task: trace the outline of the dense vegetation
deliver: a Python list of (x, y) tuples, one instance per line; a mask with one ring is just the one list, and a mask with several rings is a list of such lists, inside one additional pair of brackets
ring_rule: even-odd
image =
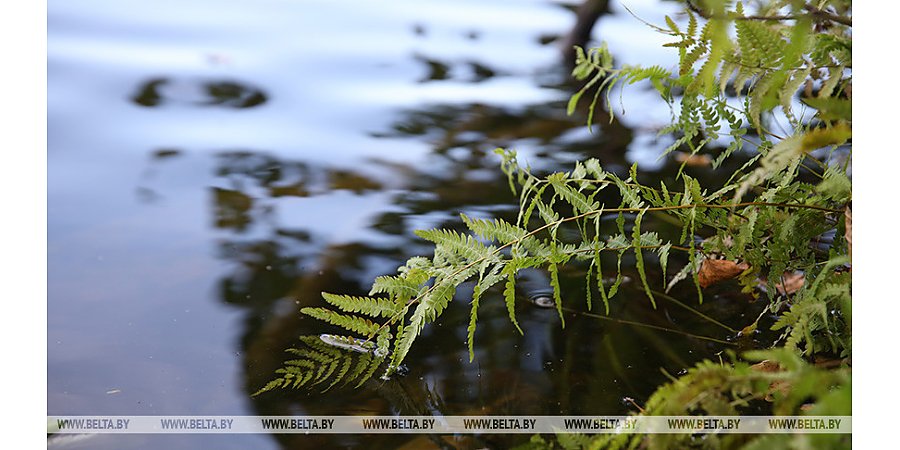
[[(474, 282), (468, 330), (470, 360), (475, 358), (474, 346), (480, 305), (489, 289), (500, 289), (510, 320), (521, 333), (516, 316), (516, 273), (531, 267), (548, 271), (554, 303), (565, 328), (559, 270), (567, 263), (586, 266), (585, 307), (607, 313), (622, 280), (622, 257), (632, 257), (649, 302), (655, 306), (657, 287), (692, 281), (700, 303), (708, 285), (736, 277), (746, 294), (768, 299), (767, 313), (779, 316), (771, 327), (782, 335), (772, 347), (701, 363), (662, 387), (644, 404), (641, 415), (739, 414), (752, 404), (764, 403), (774, 415), (850, 415), (851, 352), (851, 181), (849, 176), (852, 132), (851, 1), (831, 0), (815, 1), (762, 0), (745, 4), (723, 0), (687, 3), (684, 14), (652, 28), (673, 38), (667, 45), (679, 54), (679, 67), (616, 67), (605, 45), (588, 51), (579, 48), (573, 76), (584, 84), (570, 99), (569, 113), (587, 105), (590, 127), (594, 111), (619, 86), (648, 82), (672, 108), (671, 125), (660, 132), (674, 138), (664, 153), (678, 151), (693, 157), (704, 155), (715, 169), (737, 154), (749, 156), (746, 163), (716, 186), (707, 186), (681, 171), (675, 184), (643, 185), (634, 166), (627, 175), (606, 170), (596, 158), (578, 162), (571, 171), (539, 176), (520, 164), (515, 151), (497, 149), (511, 188), (519, 197), (519, 213), (516, 222), (461, 216), (470, 233), (441, 229), (417, 231), (419, 237), (434, 243), (433, 257), (412, 257), (394, 275), (378, 277), (367, 297), (322, 294), (329, 307), (305, 308), (304, 313), (348, 331), (346, 336), (327, 335), (302, 337), (303, 346), (289, 350), (296, 358), (286, 362), (277, 378), (259, 391), (317, 385), (326, 390), (343, 382), (359, 386), (380, 372), (387, 378), (396, 372), (425, 327), (439, 318), (463, 282)], [(634, 447), (644, 442), (652, 448), (693, 445), (718, 447), (845, 446), (850, 437), (837, 435), (710, 436), (702, 441), (688, 435), (602, 435), (598, 436), (562, 436), (551, 444), (536, 436), (531, 445), (539, 447)], [(680, 236), (666, 237), (644, 228), (650, 215), (680, 224)], [(670, 257), (678, 251), (686, 262), (672, 277), (666, 276)], [(650, 279), (646, 265), (659, 264), (665, 279)], [(750, 334), (762, 326), (758, 317), (741, 331)], [(604, 254), (615, 255), (616, 267), (603, 266)], [(615, 216), (613, 229), (603, 217)], [(614, 282), (604, 281), (614, 269)]]

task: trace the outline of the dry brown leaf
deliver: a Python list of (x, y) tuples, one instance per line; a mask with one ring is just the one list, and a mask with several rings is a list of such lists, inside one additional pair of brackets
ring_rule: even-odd
[(750, 368), (756, 371), (770, 373), (777, 372), (781, 371), (780, 365), (776, 362), (768, 360), (764, 360), (756, 364), (753, 364)]
[[(765, 398), (765, 400), (770, 402), (774, 400), (773, 394), (777, 391), (781, 392), (783, 395), (787, 395), (791, 388), (790, 383), (784, 380), (777, 380), (770, 383), (769, 389), (769, 393)], [(777, 362), (768, 360), (764, 360), (751, 366), (751, 370), (767, 373), (772, 373), (779, 372), (783, 370)]]
[(848, 256), (852, 259), (852, 239), (851, 241), (852, 233), (852, 228), (851, 224), (852, 214), (850, 205), (848, 204), (845, 208), (845, 234), (844, 236), (848, 246)]
[(820, 355), (816, 355), (813, 362), (816, 367), (821, 368), (825, 368), (827, 369), (832, 368), (839, 367), (845, 364), (850, 365), (852, 361), (848, 358), (844, 358), (840, 359), (825, 357)]
[(776, 380), (770, 384), (769, 390), (769, 394), (764, 399), (771, 402), (774, 401), (774, 392), (780, 392), (783, 396), (787, 396), (790, 392), (792, 387), (790, 382), (783, 380)]
[(712, 159), (709, 155), (703, 154), (694, 154), (682, 152), (674, 152), (674, 158), (676, 162), (685, 164), (686, 166), (695, 167), (706, 167), (711, 165)]
[(786, 272), (782, 277), (782, 282), (776, 284), (776, 288), (779, 293), (783, 295), (790, 295), (800, 290), (804, 286), (805, 280), (804, 274), (800, 272)]
[(749, 268), (748, 263), (738, 263), (728, 260), (710, 259), (708, 258), (703, 260), (698, 274), (699, 284), (703, 289), (717, 282), (734, 278)]

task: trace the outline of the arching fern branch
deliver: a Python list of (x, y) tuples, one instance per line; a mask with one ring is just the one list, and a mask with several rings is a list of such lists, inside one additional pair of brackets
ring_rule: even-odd
[[(693, 248), (695, 224), (714, 224), (726, 217), (729, 211), (754, 211), (762, 206), (772, 209), (798, 209), (821, 215), (838, 211), (811, 204), (750, 202), (742, 203), (710, 202), (716, 196), (704, 194), (695, 179), (685, 176), (681, 192), (672, 191), (663, 182), (658, 189), (637, 184), (635, 172), (625, 179), (603, 169), (595, 159), (577, 163), (573, 171), (555, 173), (540, 179), (518, 165), (515, 152), (499, 150), (503, 157), (502, 167), (521, 188), (520, 201), (523, 212), (516, 225), (500, 219), (480, 219), (461, 214), (461, 220), (472, 234), (440, 229), (417, 231), (418, 236), (435, 244), (432, 258), (413, 257), (392, 276), (376, 278), (368, 297), (361, 297), (324, 293), (323, 298), (330, 306), (303, 308), (303, 313), (345, 330), (351, 335), (339, 338), (331, 335), (303, 337), (307, 349), (293, 351), (298, 357), (279, 371), (283, 375), (263, 389), (314, 385), (331, 376), (367, 379), (378, 365), (386, 364), (385, 375), (394, 374), (426, 326), (439, 318), (452, 300), (459, 285), (469, 280), (475, 280), (467, 332), (467, 343), (471, 361), (474, 357), (474, 343), (480, 305), (485, 293), (494, 286), (502, 285), (502, 297), (511, 321), (521, 334), (515, 311), (517, 273), (524, 269), (539, 268), (547, 270), (556, 306), (563, 326), (563, 297), (558, 279), (559, 267), (577, 260), (593, 268), (586, 282), (599, 288), (606, 313), (622, 279), (621, 260), (625, 252), (632, 252), (637, 260), (636, 268), (648, 298), (655, 307), (653, 289), (645, 271), (645, 252), (652, 252), (663, 268), (672, 250), (687, 252), (692, 262), (701, 255)], [(642, 230), (642, 219), (649, 213), (671, 214), (685, 223), (681, 242), (664, 241), (656, 232)], [(619, 262), (616, 268), (616, 281), (606, 290), (599, 255), (603, 251), (615, 252)], [(616, 187), (619, 207), (608, 208), (597, 200), (598, 192), (610, 186)], [(557, 233), (564, 226), (579, 230), (581, 242), (564, 242)], [(600, 228), (603, 215), (617, 216), (616, 227), (610, 230)], [(556, 211), (562, 204), (573, 210), (573, 215), (560, 215)], [(626, 213), (633, 216), (630, 232), (624, 226)]]

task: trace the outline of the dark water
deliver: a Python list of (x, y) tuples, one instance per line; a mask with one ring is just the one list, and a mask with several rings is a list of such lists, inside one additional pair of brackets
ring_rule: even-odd
[[(598, 157), (608, 169), (622, 170), (639, 160), (644, 181), (673, 180), (677, 163), (656, 157), (668, 141), (653, 132), (667, 121), (667, 109), (649, 106), (654, 96), (638, 87), (626, 92), (623, 120), (586, 131), (583, 115), (567, 118), (564, 105), (573, 91), (553, 40), (574, 23), (570, 10), (549, 1), (432, 2), (296, 1), (59, 1), (49, 1), (48, 406), (49, 415), (508, 414), (625, 414), (635, 409), (625, 396), (641, 404), (658, 384), (704, 357), (714, 357), (732, 346), (570, 312), (563, 331), (556, 313), (521, 303), (518, 314), (525, 336), (516, 334), (496, 293), (482, 301), (474, 362), (470, 365), (464, 341), (469, 303), (460, 297), (412, 348), (408, 376), (358, 389), (319, 393), (298, 391), (249, 396), (270, 379), (299, 335), (320, 333), (322, 325), (297, 313), (301, 307), (321, 304), (320, 291), (363, 295), (375, 276), (393, 272), (409, 256), (429, 253), (429, 247), (411, 233), (417, 228), (460, 226), (458, 214), (514, 218), (514, 201), (492, 151), (497, 146), (515, 148), (539, 171), (566, 169), (578, 158)], [(482, 436), (439, 439), (405, 436), (96, 436), (48, 441), (56, 448), (346, 448), (505, 447), (523, 438)], [(731, 333), (662, 298), (656, 311), (634, 283), (627, 283), (611, 307), (614, 317), (726, 340)], [(638, 37), (652, 34), (616, 5), (615, 15), (603, 18), (594, 35), (607, 40), (622, 63), (654, 60), (659, 42)], [(726, 286), (710, 294), (698, 309), (737, 329), (751, 323), (761, 309)], [(584, 310), (583, 268), (570, 267), (563, 277), (566, 305)], [(656, 19), (671, 4), (634, 1), (643, 18)], [(680, 300), (697, 307), (694, 290), (689, 287), (672, 292)], [(662, 223), (649, 225), (671, 234)]]

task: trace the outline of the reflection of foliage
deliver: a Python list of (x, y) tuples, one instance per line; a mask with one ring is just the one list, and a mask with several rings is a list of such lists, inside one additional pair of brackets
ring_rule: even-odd
[(569, 131), (580, 129), (579, 120), (564, 116), (560, 103), (551, 102), (524, 106), (520, 108), (502, 107), (482, 104), (433, 106), (423, 110), (411, 111), (393, 125), (393, 131), (382, 136), (426, 136), (432, 141), (436, 152), (443, 154), (454, 148), (465, 148), (478, 155), (484, 155), (497, 146), (506, 146), (515, 141), (530, 139), (540, 146), (542, 154), (551, 157), (560, 152), (599, 155), (610, 161), (623, 161), (622, 151), (632, 139), (632, 132), (617, 122), (603, 124), (603, 132), (578, 139), (572, 139), (562, 143), (558, 138)]
[[(250, 86), (245, 83), (227, 80), (191, 81), (174, 81), (168, 78), (153, 78), (143, 83), (132, 99), (136, 104), (147, 107), (156, 107), (168, 102), (183, 103), (188, 103), (199, 106), (216, 106), (242, 109), (255, 107), (264, 103), (269, 99), (262, 90)], [(173, 83), (184, 85), (167, 93), (167, 88)], [(184, 99), (185, 93), (193, 90), (193, 98), (189, 95)]]
[(236, 108), (248, 108), (257, 106), (267, 101), (267, 97), (262, 91), (250, 88), (238, 83), (227, 81), (205, 83), (204, 86), (210, 98), (206, 104), (211, 105), (219, 105), (228, 106)]
[(295, 389), (308, 384), (312, 386), (331, 380), (324, 390), (329, 390), (339, 382), (350, 383), (355, 381), (357, 388), (372, 377), (385, 358), (384, 354), (378, 352), (374, 345), (367, 345), (353, 338), (329, 335), (323, 335), (318, 338), (312, 336), (300, 337), (305, 346), (301, 348), (289, 348), (287, 351), (297, 358), (284, 362), (284, 367), (275, 371), (282, 376), (270, 382), (253, 395), (257, 395), (270, 389), (290, 387)]
[(220, 154), (221, 163), (217, 172), (218, 176), (231, 180), (233, 185), (240, 189), (245, 181), (252, 181), (259, 188), (264, 189), (268, 197), (295, 196), (302, 197), (307, 196), (312, 175), (307, 165), (301, 162), (290, 163), (268, 155), (245, 151), (233, 151)]
[(252, 221), (248, 213), (252, 209), (253, 203), (253, 198), (240, 191), (218, 188), (213, 188), (216, 222), (216, 227), (233, 229), (236, 231), (243, 231)]
[(340, 170), (336, 170), (329, 173), (329, 187), (333, 190), (349, 190), (355, 193), (360, 194), (366, 191), (377, 190), (381, 189), (381, 184), (371, 179), (356, 173), (350, 171)]
[(282, 297), (290, 291), (298, 274), (297, 267), (302, 255), (290, 254), (289, 241), (295, 246), (302, 245), (309, 237), (295, 233), (289, 239), (285, 238), (285, 242), (267, 241), (229, 242), (220, 244), (220, 252), (223, 257), (233, 260), (240, 265), (240, 270), (232, 276), (222, 280), (222, 296), (226, 302), (237, 305), (252, 303), (257, 304), (270, 302)]
[(230, 182), (228, 188), (217, 187), (213, 188), (216, 222), (216, 227), (243, 232), (253, 223), (252, 214), (255, 208), (266, 209), (262, 202), (256, 201), (257, 193), (261, 190), (261, 196), (266, 198), (289, 197), (304, 197), (309, 195), (310, 171), (304, 163), (295, 163), (289, 164), (267, 155), (246, 151), (233, 151), (220, 154), (221, 163), (216, 174)]

